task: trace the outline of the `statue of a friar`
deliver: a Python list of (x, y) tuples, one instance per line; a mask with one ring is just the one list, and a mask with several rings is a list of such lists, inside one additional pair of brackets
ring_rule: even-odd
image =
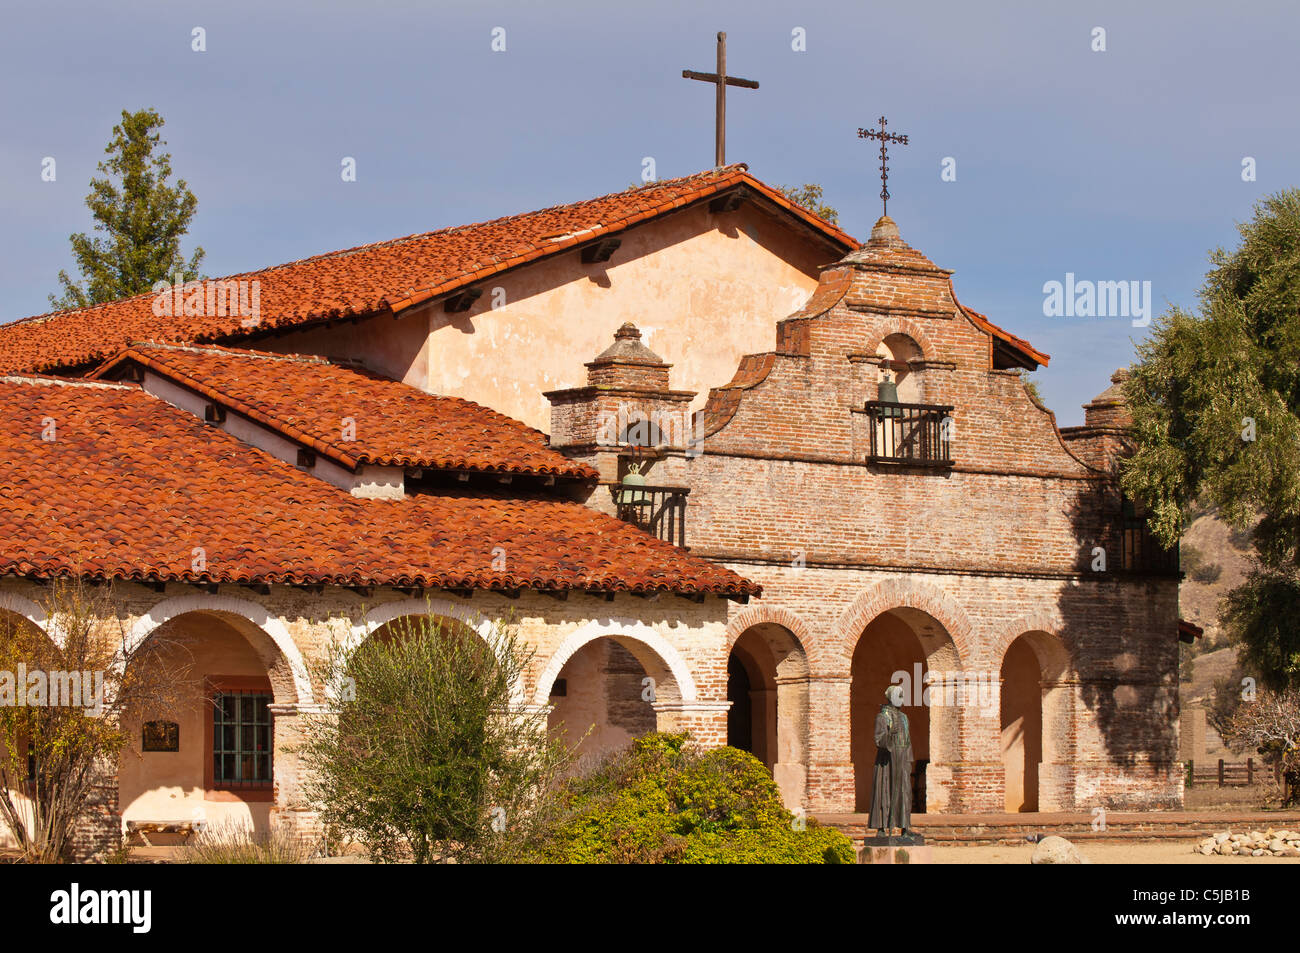
[(875, 724), (875, 736), (877, 755), (874, 765), (869, 824), (882, 837), (889, 836), (893, 828), (899, 828), (903, 837), (909, 836), (912, 783), (913, 755), (908, 720), (901, 710), (904, 698), (902, 685), (891, 685), (885, 692), (886, 700), (877, 716)]

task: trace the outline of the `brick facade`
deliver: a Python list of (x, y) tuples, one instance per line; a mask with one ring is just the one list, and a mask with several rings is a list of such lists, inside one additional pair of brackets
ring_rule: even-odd
[[(904, 707), (915, 724), (927, 725), (926, 801), (931, 811), (1003, 811), (1009, 762), (1037, 779), (1032, 797), (1041, 810), (1180, 806), (1183, 780), (1177, 757), (1177, 573), (1129, 564), (1113, 531), (1122, 509), (1110, 466), (1125, 444), (1121, 381), (1088, 406), (1088, 425), (1059, 432), (1053, 415), (1027, 393), (1019, 372), (1047, 359), (957, 302), (949, 274), (903, 243), (891, 221), (882, 218), (867, 245), (826, 269), (806, 307), (777, 325), (775, 351), (745, 356), (732, 383), (714, 389), (684, 439), (608, 438), (611, 421), (672, 416), (685, 398), (669, 388), (666, 363), (647, 351), (612, 348), (589, 366), (589, 387), (553, 392), (552, 445), (597, 467), (606, 482), (621, 479), (636, 443), (649, 485), (689, 488), (687, 543), (694, 553), (723, 563), (764, 586), (762, 599), (731, 607), (727, 640), (734, 646), (747, 630), (781, 631), (806, 661), (802, 723), (786, 727), (804, 753), (805, 788), (785, 795), (817, 811), (852, 811), (864, 798), (855, 788), (854, 731), (868, 731), (888, 677), (872, 668), (912, 653), (937, 685), (981, 676), (993, 684), (992, 703)], [(923, 467), (868, 462), (872, 429), (883, 426), (865, 407), (879, 398), (883, 370), (896, 373), (900, 401), (945, 409), (950, 465)], [(1037, 660), (1037, 687), (1003, 669), (1009, 648), (1022, 636)], [(588, 503), (613, 512), (613, 497), (602, 487)], [(1033, 725), (1034, 738), (1016, 739), (1022, 725)]]

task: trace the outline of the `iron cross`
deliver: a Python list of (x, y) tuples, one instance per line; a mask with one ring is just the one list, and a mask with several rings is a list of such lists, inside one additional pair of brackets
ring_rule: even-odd
[(727, 85), (753, 89), (759, 88), (759, 82), (726, 75), (726, 32), (718, 32), (717, 37), (717, 68), (715, 73), (703, 73), (691, 70), (683, 70), (682, 74), (684, 78), (714, 83), (716, 87), (715, 128), (715, 164), (719, 167), (725, 165), (725, 129), (726, 95), (725, 90)]
[(880, 143), (880, 166), (882, 185), (881, 195), (884, 212), (887, 216), (887, 202), (890, 195), (887, 188), (888, 171), (887, 162), (887, 143), (908, 144), (908, 136), (886, 132), (887, 119), (882, 115), (879, 120), (880, 127), (879, 131), (859, 128), (857, 137), (867, 139), (878, 139)]

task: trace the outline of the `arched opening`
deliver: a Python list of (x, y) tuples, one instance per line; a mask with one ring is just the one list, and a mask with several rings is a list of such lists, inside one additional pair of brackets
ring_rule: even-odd
[(387, 642), (405, 637), (412, 633), (422, 631), (426, 624), (439, 633), (454, 633), (459, 637), (481, 638), (480, 634), (465, 621), (433, 613), (397, 616), (375, 627), (366, 638), (380, 642)]
[[(761, 720), (765, 707), (761, 705), (756, 716), (753, 695), (756, 681), (761, 685), (761, 676), (755, 677), (752, 664), (744, 659), (734, 650), (728, 660), (728, 686), (727, 697), (731, 704), (728, 713), (727, 739), (729, 746), (755, 754), (756, 742), (761, 751), (765, 746), (766, 737), (761, 725), (755, 725), (756, 717)], [(756, 754), (771, 769), (765, 750), (762, 755)]]
[(1007, 812), (1031, 812), (1058, 808), (1060, 799), (1044, 788), (1044, 765), (1062, 762), (1062, 753), (1056, 747), (1059, 738), (1068, 737), (1068, 731), (1045, 731), (1045, 725), (1064, 726), (1068, 716), (1068, 693), (1061, 680), (1068, 667), (1067, 655), (1059, 640), (1044, 632), (1030, 632), (1017, 637), (1006, 650), (1001, 666), (1000, 739), (1004, 776), (1004, 803)]
[(752, 753), (768, 767), (782, 792), (786, 805), (793, 809), (802, 806), (806, 790), (808, 671), (806, 655), (795, 636), (782, 626), (772, 623), (763, 623), (748, 627), (736, 641), (728, 658), (728, 744)]
[(598, 636), (582, 644), (567, 658), (548, 688), (551, 710), (548, 716), (549, 729), (575, 749), (576, 763), (580, 767), (628, 745), (635, 738), (657, 730), (669, 730), (659, 708), (681, 700), (677, 683), (667, 665), (651, 647), (631, 636)]
[(886, 362), (881, 366), (890, 370), (897, 388), (899, 401), (903, 403), (924, 403), (923, 373), (911, 366), (911, 362), (921, 361), (923, 356), (920, 346), (909, 336), (900, 332), (885, 336), (875, 353)]
[[(119, 760), (119, 802), (124, 825), (230, 825), (262, 832), (269, 830), (274, 796), (276, 747), (272, 704), (296, 700), (294, 677), (271, 636), (248, 620), (232, 612), (192, 610), (168, 618), (146, 636), (153, 644), (149, 660), (171, 683), (166, 700), (123, 715), (128, 740)], [(179, 835), (170, 834), (150, 839), (156, 846)]]
[(955, 646), (944, 625), (922, 610), (902, 607), (881, 613), (866, 626), (855, 647), (851, 665), (850, 714), (851, 723), (850, 740), (855, 782), (855, 811), (866, 812), (870, 807), (872, 776), (877, 750), (874, 737), (875, 722), (890, 684), (900, 684), (904, 689), (903, 712), (908, 718), (914, 760), (913, 775), (913, 813), (923, 813), (938, 801), (927, 782), (931, 763), (954, 761), (957, 737), (956, 708), (940, 706), (932, 709), (926, 692), (928, 676), (957, 671), (959, 666)]

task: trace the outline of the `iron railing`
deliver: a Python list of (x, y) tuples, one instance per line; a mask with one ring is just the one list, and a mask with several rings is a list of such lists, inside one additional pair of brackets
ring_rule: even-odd
[(871, 444), (867, 462), (932, 467), (950, 467), (953, 463), (951, 456), (952, 406), (867, 401), (865, 407), (868, 416)]
[(645, 486), (625, 486), (621, 484), (610, 484), (609, 488), (615, 505), (618, 518), (637, 526), (660, 539), (684, 548), (686, 544), (685, 524), (687, 496), (691, 490), (685, 487)]

